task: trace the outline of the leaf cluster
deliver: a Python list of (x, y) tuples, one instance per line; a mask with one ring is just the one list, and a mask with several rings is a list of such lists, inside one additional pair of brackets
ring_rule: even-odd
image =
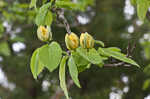
[[(33, 75), (36, 80), (38, 76), (43, 69), (46, 68), (51, 72), (52, 72), (59, 67), (59, 73), (60, 85), (65, 94), (65, 96), (69, 99), (66, 83), (65, 75), (66, 71), (66, 63), (68, 67), (70, 75), (75, 84), (80, 88), (81, 88), (78, 77), (79, 73), (80, 73), (90, 68), (92, 64), (96, 65), (99, 67), (103, 67), (106, 61), (108, 61), (111, 57), (120, 61), (134, 65), (138, 67), (140, 66), (133, 60), (127, 57), (126, 56), (125, 54), (121, 53), (121, 51), (119, 48), (113, 47), (106, 48), (100, 47), (97, 49), (93, 48), (89, 49), (85, 49), (81, 47), (78, 47), (78, 48), (74, 50), (70, 50), (70, 54), (63, 51), (62, 50), (60, 46), (57, 42), (54, 41), (49, 44), (44, 45), (41, 47), (36, 49), (33, 54), (31, 58), (31, 70)], [(100, 44), (102, 46), (104, 46), (104, 42), (103, 44), (102, 41), (98, 41), (102, 43), (97, 43)], [(64, 52), (66, 53), (63, 53)]]

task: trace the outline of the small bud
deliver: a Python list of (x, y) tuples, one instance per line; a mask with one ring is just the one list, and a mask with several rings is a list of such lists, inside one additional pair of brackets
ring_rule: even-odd
[(42, 41), (50, 41), (52, 38), (52, 34), (51, 30), (49, 26), (45, 27), (43, 26), (39, 26), (37, 30), (37, 34), (38, 38)]
[(94, 40), (92, 36), (86, 32), (87, 33), (82, 33), (80, 37), (80, 43), (81, 47), (86, 48), (93, 48), (94, 46)]
[(72, 34), (66, 34), (65, 39), (66, 45), (69, 50), (72, 50), (78, 47), (79, 45), (79, 40), (78, 36), (74, 33), (70, 33)]

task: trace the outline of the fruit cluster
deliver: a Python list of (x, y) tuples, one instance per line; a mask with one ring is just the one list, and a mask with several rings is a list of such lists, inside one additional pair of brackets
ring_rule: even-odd
[(87, 33), (81, 33), (80, 40), (79, 39), (78, 36), (74, 33), (66, 34), (65, 39), (66, 45), (69, 50), (73, 50), (79, 47), (79, 41), (80, 41), (80, 46), (83, 48), (90, 49), (88, 48), (93, 48), (94, 46), (94, 40), (92, 36), (86, 32)]
[[(81, 33), (80, 40), (79, 39), (79, 38), (76, 34), (72, 32), (73, 33), (67, 33), (65, 37), (65, 41), (67, 48), (67, 49), (72, 50), (73, 50), (79, 47), (79, 43), (81, 47), (87, 49), (93, 48), (94, 46), (94, 40), (92, 36), (86, 32), (85, 33)], [(40, 40), (43, 41), (47, 42), (48, 41), (52, 40), (52, 36), (51, 29), (47, 26), (48, 27), (40, 26), (39, 26), (37, 30), (37, 35)]]

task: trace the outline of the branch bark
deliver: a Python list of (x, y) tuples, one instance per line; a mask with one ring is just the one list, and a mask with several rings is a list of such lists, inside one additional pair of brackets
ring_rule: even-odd
[(51, 10), (57, 14), (57, 16), (58, 20), (63, 23), (65, 27), (68, 34), (72, 33), (71, 32), (70, 26), (67, 20), (64, 15), (64, 9), (58, 9), (54, 8)]
[(104, 64), (104, 67), (120, 67), (118, 66), (130, 67), (131, 65), (123, 63), (125, 62), (120, 62), (118, 63), (108, 64)]

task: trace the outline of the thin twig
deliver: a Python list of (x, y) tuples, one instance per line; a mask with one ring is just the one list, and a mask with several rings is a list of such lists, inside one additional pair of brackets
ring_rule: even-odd
[(126, 57), (129, 57), (130, 55), (131, 44), (129, 42), (127, 48), (127, 53)]
[[(126, 62), (117, 62), (119, 63), (108, 64), (104, 64), (104, 67), (120, 67), (118, 66), (130, 67), (132, 65), (128, 64), (124, 63)], [(133, 55), (131, 55), (135, 48), (136, 48), (136, 44), (134, 43), (131, 49), (131, 44), (129, 42), (127, 49), (127, 53), (126, 57), (128, 57), (128, 58), (132, 56)]]
[(131, 50), (131, 54), (133, 52), (136, 47), (136, 43), (134, 43), (132, 49)]
[(62, 22), (64, 25), (68, 34), (72, 33), (71, 32), (70, 25), (69, 25), (67, 20), (64, 15), (64, 9), (55, 9), (57, 16), (57, 17), (61, 22), (62, 20)]
[(130, 67), (132, 65), (126, 64), (123, 62), (118, 62), (120, 63), (108, 64), (104, 64), (104, 67), (120, 67), (118, 66)]

